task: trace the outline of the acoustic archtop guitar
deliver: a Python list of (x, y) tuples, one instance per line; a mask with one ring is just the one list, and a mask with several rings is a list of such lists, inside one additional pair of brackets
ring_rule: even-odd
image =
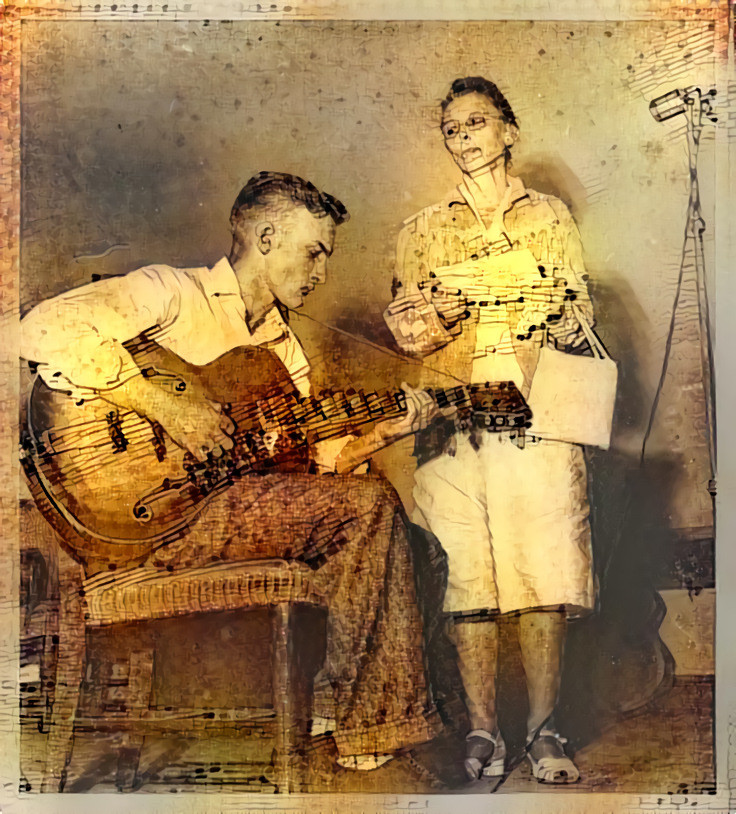
[[(204, 367), (190, 365), (144, 336), (125, 344), (144, 375), (157, 385), (178, 393), (219, 401), (236, 426), (233, 449), (200, 462), (172, 441), (159, 424), (98, 398), (79, 401), (61, 391), (49, 389), (38, 376), (31, 392), (22, 440), (21, 459), (35, 501), (75, 558), (121, 564), (145, 557), (152, 550), (183, 535), (212, 498), (226, 490), (237, 478), (276, 471), (310, 471), (309, 446), (318, 441), (354, 433), (363, 425), (401, 416), (407, 409), (402, 390), (326, 392), (320, 398), (299, 396), (288, 379), (288, 374), (274, 353), (258, 348), (238, 348)], [(514, 384), (503, 382), (481, 386), (471, 385), (430, 391), (441, 407), (456, 405), (460, 426), (482, 426), (491, 431), (522, 431), (530, 425), (531, 412)]]

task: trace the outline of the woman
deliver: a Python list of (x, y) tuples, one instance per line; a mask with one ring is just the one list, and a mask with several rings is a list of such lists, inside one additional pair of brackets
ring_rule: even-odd
[[(467, 738), (466, 770), (470, 779), (503, 774), (506, 748), (496, 722), (495, 685), (498, 640), (495, 620), (499, 614), (519, 614), (520, 644), (528, 691), (527, 752), (534, 777), (541, 782), (570, 783), (580, 777), (552, 720), (559, 689), (567, 618), (591, 611), (594, 597), (585, 464), (581, 448), (568, 443), (502, 434), (457, 432), (447, 423), (417, 437), (415, 487), (416, 519), (437, 535), (448, 557), (448, 584), (444, 605), (458, 654), (472, 728)], [(583, 341), (578, 317), (593, 322), (578, 231), (563, 202), (525, 187), (521, 180), (509, 174), (510, 151), (520, 134), (511, 106), (493, 83), (479, 76), (456, 79), (441, 106), (443, 143), (463, 175), (459, 186), (443, 199), (406, 221), (398, 245), (394, 299), (384, 316), (402, 350), (426, 359), (426, 377), (438, 371), (465, 382), (512, 381), (527, 395), (543, 342), (554, 342), (560, 350)]]

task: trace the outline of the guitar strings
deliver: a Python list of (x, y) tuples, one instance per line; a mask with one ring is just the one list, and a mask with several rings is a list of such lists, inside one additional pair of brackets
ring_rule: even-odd
[[(401, 397), (400, 391), (385, 390), (381, 391), (357, 391), (351, 394), (342, 391), (326, 392), (321, 398), (313, 397), (299, 398), (291, 394), (282, 393), (265, 396), (249, 404), (235, 405), (231, 411), (232, 418), (238, 421), (253, 420), (262, 415), (267, 418), (274, 418), (282, 425), (317, 424), (337, 420), (359, 420), (363, 423), (381, 419), (402, 412), (404, 408), (396, 399)], [(108, 447), (110, 439), (110, 427), (103, 424), (103, 419), (95, 418), (55, 428), (52, 437), (57, 448), (62, 435), (68, 440), (84, 442), (84, 447)], [(135, 437), (138, 428), (150, 433), (151, 423), (130, 409), (117, 415), (115, 424), (127, 423), (125, 436)], [(437, 390), (458, 401), (460, 387)], [(59, 447), (56, 452), (69, 451), (78, 447)], [(89, 434), (88, 427), (98, 428), (96, 433)]]
[[(268, 418), (269, 410), (264, 410), (264, 405), (270, 408), (271, 415), (275, 414), (274, 406), (280, 407), (282, 416), (285, 412), (292, 420), (292, 425), (312, 422), (311, 430), (322, 440), (344, 434), (345, 418), (354, 426), (370, 423), (384, 417), (388, 408), (403, 410), (396, 397), (401, 394), (385, 391), (381, 393), (357, 393), (350, 397), (345, 393), (332, 394), (321, 399), (312, 398), (300, 401), (292, 396), (272, 397), (250, 405), (242, 405), (242, 409), (234, 411), (240, 421), (240, 412), (244, 418)], [(78, 460), (70, 473), (57, 471), (53, 479), (73, 483), (80, 481), (101, 468), (118, 462), (109, 451), (110, 440), (107, 432), (104, 432), (104, 445), (95, 445), (96, 454), (86, 457), (83, 463)], [(118, 421), (126, 442), (125, 451), (136, 457), (135, 453), (142, 451), (152, 443), (150, 424), (131, 410), (119, 416)], [(253, 464), (262, 463), (264, 455), (267, 459), (270, 453), (263, 439), (249, 428), (235, 432), (234, 439), (241, 447), (232, 457), (239, 457), (241, 452), (246, 452), (245, 463), (250, 455)], [(447, 388), (440, 393), (448, 403), (452, 401), (459, 406), (466, 404), (472, 405), (469, 391), (463, 387)], [(303, 407), (308, 401), (310, 408), (305, 412), (307, 422), (301, 417), (295, 420), (288, 399), (293, 399), (296, 406)], [(77, 447), (55, 449), (51, 454), (74, 453), (81, 451)], [(324, 411), (328, 403), (338, 407), (338, 414), (329, 415)], [(335, 399), (336, 395), (351, 406), (351, 413), (347, 414), (344, 405), (340, 406)], [(201, 462), (194, 466), (205, 472), (209, 463)], [(89, 449), (89, 434), (82, 449)], [(322, 420), (316, 422), (312, 419), (318, 414)], [(379, 406), (382, 412), (376, 414)]]
[[(77, 466), (74, 476), (62, 473), (53, 479), (75, 483), (103, 467), (116, 461), (107, 453), (100, 461), (99, 457), (87, 460), (84, 466)], [(247, 465), (268, 465), (268, 460), (272, 458), (271, 453), (261, 439), (253, 437), (251, 441), (251, 447), (247, 450), (248, 454), (242, 462)], [(361, 418), (359, 423), (369, 423), (375, 419), (370, 413), (365, 413)], [(201, 463), (197, 466), (205, 475), (213, 462)], [(221, 471), (213, 473), (214, 477), (221, 478), (227, 474)], [(327, 437), (341, 433), (338, 428), (338, 433), (333, 432), (325, 434)], [(232, 457), (238, 465), (241, 461), (237, 461), (237, 456)], [(460, 394), (466, 401), (468, 394)], [(464, 388), (455, 388), (456, 392)], [(131, 450), (139, 453), (143, 450)], [(148, 443), (151, 438), (144, 438)], [(139, 454), (133, 457), (144, 457)], [(217, 459), (222, 463), (223, 459)]]
[[(337, 327), (321, 321), (304, 313), (289, 310), (298, 317), (305, 318), (333, 331), (407, 363), (417, 363), (422, 364), (421, 360), (417, 360), (403, 356), (389, 349)], [(107, 447), (109, 440), (109, 431), (100, 431), (99, 439), (93, 439), (87, 433), (88, 428), (97, 425), (100, 419), (87, 420), (73, 422), (57, 430), (67, 432), (74, 429), (85, 433), (85, 447), (96, 446)], [(471, 295), (476, 291), (486, 295), (491, 288), (498, 291), (518, 291), (518, 287), (504, 286), (470, 286), (464, 293)], [(139, 352), (144, 352), (156, 347), (156, 342), (147, 335), (135, 342)], [(513, 350), (513, 343), (505, 338), (496, 348), (498, 352), (504, 353)], [(456, 379), (461, 384), (466, 384), (463, 380), (444, 371), (435, 369), (423, 363), (424, 369)], [(420, 282), (420, 287), (438, 284), (436, 280)], [(150, 432), (150, 425), (145, 419), (141, 419), (143, 429)], [(118, 415), (117, 422), (129, 417), (131, 413), (127, 412)], [(551, 297), (538, 296), (539, 301), (548, 303), (552, 300)], [(505, 304), (516, 304), (520, 301), (518, 297), (516, 299), (504, 301)], [(246, 419), (256, 417), (254, 413), (243, 415)], [(561, 299), (564, 301), (575, 297), (574, 293)], [(531, 337), (528, 333), (518, 339)], [(308, 412), (305, 419), (309, 420)]]

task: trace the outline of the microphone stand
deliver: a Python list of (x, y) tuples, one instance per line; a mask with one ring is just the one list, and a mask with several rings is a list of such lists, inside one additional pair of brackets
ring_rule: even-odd
[(685, 236), (693, 241), (696, 278), (698, 294), (698, 309), (701, 344), (701, 357), (711, 475), (708, 486), (711, 496), (715, 498), (717, 463), (714, 370), (714, 364), (708, 299), (706, 282), (703, 235), (706, 226), (701, 209), (697, 168), (697, 157), (705, 116), (715, 122), (711, 105), (711, 94), (703, 95), (697, 87), (684, 98), (686, 106), (688, 156), (689, 156), (690, 191)]
[(690, 190), (680, 272), (667, 340), (662, 371), (642, 448), (642, 461), (652, 428), (667, 370), (685, 272), (688, 243), (692, 240), (698, 301), (698, 311), (701, 359), (710, 467), (709, 492), (714, 499), (716, 492), (716, 428), (713, 355), (706, 281), (703, 236), (706, 226), (701, 209), (697, 168), (697, 157), (704, 120), (716, 121), (712, 107), (713, 90), (703, 94), (700, 88), (692, 87), (682, 91), (675, 91), (661, 99), (676, 104), (668, 111), (656, 111), (655, 106), (658, 99), (649, 106), (658, 122), (683, 112), (687, 121), (687, 139), (689, 166)]

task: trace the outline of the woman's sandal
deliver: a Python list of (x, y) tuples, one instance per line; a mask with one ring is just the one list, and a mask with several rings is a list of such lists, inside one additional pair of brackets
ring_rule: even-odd
[(466, 773), (469, 780), (477, 780), (483, 777), (498, 777), (503, 775), (505, 767), (506, 746), (500, 733), (497, 729), (494, 735), (485, 730), (479, 729), (470, 732), (466, 737), (466, 757), (464, 763)]
[[(579, 771), (572, 760), (565, 754), (564, 746), (568, 741), (551, 729), (542, 729), (526, 746), (526, 751), (531, 767), (533, 777), (541, 783), (556, 784), (566, 784), (578, 782), (580, 776)], [(547, 753), (537, 758), (532, 755), (531, 750), (535, 745), (543, 747)]]

